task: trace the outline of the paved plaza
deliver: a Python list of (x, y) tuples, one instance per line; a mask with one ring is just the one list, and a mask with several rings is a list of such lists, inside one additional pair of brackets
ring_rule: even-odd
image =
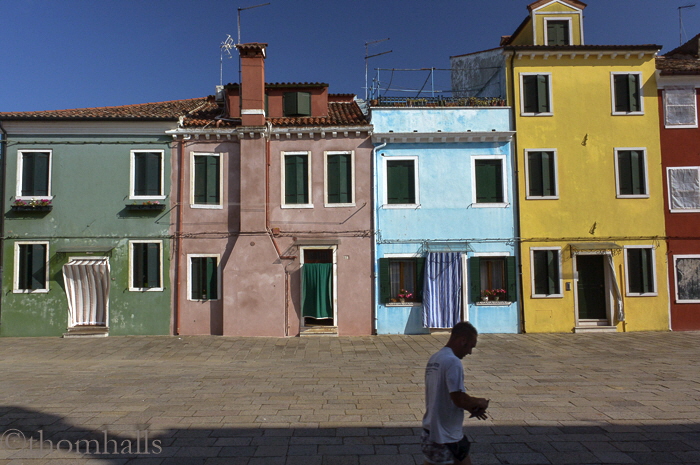
[[(418, 441), (423, 408), (423, 369), (428, 356), (445, 344), (446, 334), (421, 336), (265, 338), (193, 337), (113, 337), (88, 339), (0, 338), (0, 464), (131, 464), (324, 465), (423, 464)], [(464, 359), (468, 393), (491, 398), (489, 421), (465, 420), (465, 431), (471, 440), (474, 464), (700, 464), (700, 333), (598, 333), (537, 335), (481, 335), (474, 354)]]

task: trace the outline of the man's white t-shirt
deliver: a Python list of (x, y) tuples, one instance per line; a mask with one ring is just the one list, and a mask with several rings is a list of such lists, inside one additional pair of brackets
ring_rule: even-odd
[(455, 355), (451, 348), (445, 347), (430, 357), (425, 370), (425, 387), (426, 411), (423, 420), (423, 428), (429, 431), (429, 441), (442, 444), (456, 442), (462, 439), (463, 433), (464, 410), (456, 406), (450, 396), (450, 392), (465, 392), (463, 367), (460, 359)]

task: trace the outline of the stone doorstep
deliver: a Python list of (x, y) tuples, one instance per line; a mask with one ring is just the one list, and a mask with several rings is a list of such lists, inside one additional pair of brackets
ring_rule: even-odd
[(617, 326), (597, 325), (591, 325), (589, 326), (577, 326), (573, 329), (575, 333), (581, 333), (602, 332), (617, 332)]
[(300, 336), (338, 336), (337, 326), (307, 326), (301, 327)]
[(108, 327), (104, 326), (75, 326), (77, 327), (68, 328), (67, 332), (63, 334), (62, 338), (68, 338), (79, 337), (83, 338), (90, 337), (106, 337), (109, 335), (109, 331)]

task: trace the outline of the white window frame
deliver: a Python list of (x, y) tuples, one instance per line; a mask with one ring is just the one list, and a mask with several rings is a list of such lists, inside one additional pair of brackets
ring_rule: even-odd
[[(221, 153), (209, 152), (191, 152), (190, 169), (190, 207), (197, 209), (223, 209), (224, 193), (224, 185), (223, 180), (224, 176), (223, 163), (223, 157)], [(219, 189), (220, 195), (219, 204), (198, 204), (195, 200), (195, 159), (199, 156), (213, 156), (218, 157), (219, 169)]]
[[(695, 87), (691, 85), (687, 85), (683, 86), (679, 85), (677, 86), (670, 86), (663, 89), (664, 127), (670, 129), (694, 128), (698, 128), (697, 99), (697, 91)], [(686, 90), (693, 94), (693, 111), (695, 122), (694, 124), (669, 124), (667, 119), (668, 115), (668, 111), (667, 92), (670, 90)]]
[[(564, 298), (564, 289), (563, 274), (562, 270), (563, 266), (563, 256), (561, 247), (530, 247), (530, 273), (531, 277), (530, 281), (531, 287), (531, 298), (543, 299), (552, 298)], [(535, 251), (557, 251), (558, 255), (558, 260), (559, 294), (536, 294), (534, 260)]]
[(672, 201), (671, 170), (695, 170), (698, 174), (698, 178), (700, 181), (700, 166), (682, 166), (680, 167), (667, 167), (667, 175), (668, 197), (668, 201), (669, 211), (672, 213), (695, 213), (700, 212), (700, 185), (697, 194), (697, 200), (698, 208), (691, 208), (685, 209), (673, 208)]
[[(519, 73), (520, 89), (519, 87), (520, 96), (520, 112), (521, 116), (553, 116), (554, 111), (553, 108), (553, 96), (552, 73), (548, 72), (525, 72)], [(525, 112), (524, 94), (524, 86), (523, 77), (531, 75), (546, 75), (548, 78), (549, 110), (548, 112), (537, 113)]]
[[(129, 282), (129, 291), (140, 292), (145, 292), (164, 291), (163, 273), (163, 240), (129, 240), (129, 277), (128, 275)], [(160, 286), (152, 288), (139, 288), (133, 287), (133, 275), (134, 265), (133, 254), (134, 244), (138, 243), (155, 243), (159, 244), (159, 276)]]
[[(616, 147), (614, 150), (615, 182), (616, 190), (616, 197), (621, 199), (644, 198), (650, 198), (649, 189), (649, 177), (648, 162), (647, 149), (643, 147)], [(618, 151), (639, 151), (643, 152), (644, 160), (645, 194), (641, 195), (624, 195), (620, 194), (620, 183), (618, 161)]]
[[(624, 247), (625, 287), (625, 292), (626, 296), (643, 297), (653, 297), (658, 296), (658, 288), (656, 268), (656, 257), (655, 248), (651, 245), (629, 245)], [(654, 292), (646, 293), (634, 293), (630, 291), (630, 284), (629, 279), (630, 275), (628, 267), (628, 249), (652, 249), (651, 258), (652, 262), (651, 264), (652, 274), (651, 278), (654, 286)]]
[[(643, 81), (643, 73), (635, 71), (610, 72), (611, 107), (612, 115), (619, 116), (619, 115), (626, 116), (644, 115), (644, 104)], [(618, 112), (615, 108), (615, 84), (614, 80), (616, 75), (630, 75), (635, 74), (639, 76), (639, 90), (640, 110), (631, 112)]]
[[(383, 192), (383, 208), (388, 209), (413, 209), (420, 208), (420, 195), (419, 160), (419, 156), (383, 156), (383, 183), (384, 187)], [(410, 160), (414, 161), (414, 174), (415, 196), (415, 203), (411, 204), (388, 204), (388, 161), (402, 161), (406, 160)]]
[[(282, 151), (280, 160), (281, 162), (280, 166), (281, 174), (281, 194), (280, 201), (281, 208), (314, 208), (312, 195), (313, 191), (312, 188), (313, 184), (312, 173), (312, 155), (311, 151)], [(309, 203), (305, 204), (285, 204), (285, 181), (286, 177), (285, 158), (288, 155), (307, 155), (307, 180), (308, 178), (307, 192)]]
[(543, 27), (544, 45), (548, 45), (548, 27), (547, 23), (550, 21), (556, 21), (561, 22), (565, 21), (568, 22), (569, 40), (567, 45), (573, 45), (573, 38), (572, 17), (559, 17), (554, 16), (550, 17), (543, 17)]
[[(509, 206), (508, 189), (508, 168), (505, 155), (475, 155), (471, 157), (471, 192), (472, 198), (471, 207), (476, 208), (505, 208)], [(476, 182), (476, 160), (500, 160), (502, 165), (502, 176), (503, 202), (489, 203), (479, 203), (476, 201), (477, 197)]]
[(700, 303), (700, 299), (694, 299), (680, 300), (679, 296), (678, 277), (677, 264), (678, 259), (696, 259), (700, 261), (700, 254), (683, 254), (679, 255), (674, 255), (673, 258), (674, 285), (675, 291), (675, 297), (676, 303)]
[[(356, 199), (355, 158), (355, 150), (350, 150), (348, 151), (324, 151), (324, 206), (330, 208), (356, 206)], [(328, 157), (334, 155), (345, 155), (349, 153), (351, 160), (351, 185), (352, 183), (351, 199), (351, 203), (329, 203), (328, 198), (328, 169), (327, 171), (328, 163)]]
[[(222, 300), (222, 286), (221, 265), (220, 267), (221, 259), (220, 254), (187, 254), (187, 300), (195, 302), (205, 302), (218, 301)], [(209, 258), (211, 257), (216, 258), (217, 280), (217, 292), (218, 294), (216, 299), (194, 299), (192, 296), (192, 280), (191, 271), (193, 258)]]
[[(49, 285), (50, 269), (49, 271), (50, 256), (49, 241), (15, 241), (14, 246), (14, 260), (13, 287), (13, 293), (31, 294), (46, 293), (50, 291)], [(46, 249), (45, 276), (45, 288), (39, 289), (19, 289), (20, 247), (20, 245), (45, 245)]]
[[(162, 200), (166, 198), (165, 191), (164, 192), (165, 186), (164, 179), (165, 163), (164, 150), (135, 149), (130, 151), (130, 181), (129, 200), (142, 200), (155, 199)], [(160, 153), (160, 186), (161, 192), (157, 195), (146, 195), (148, 196), (135, 195), (135, 155), (138, 153)]]
[[(526, 199), (531, 200), (555, 200), (559, 199), (558, 170), (558, 156), (557, 149), (551, 148), (545, 148), (541, 149), (525, 149), (524, 152), (525, 156), (524, 161), (526, 177)], [(554, 155), (554, 180), (556, 195), (554, 196), (531, 196), (529, 187), (530, 183), (529, 166), (528, 157), (530, 152), (552, 152)]]
[[(52, 185), (52, 174), (53, 154), (53, 150), (49, 149), (24, 149), (18, 150), (17, 163), (16, 191), (15, 196), (16, 199), (26, 200), (37, 199), (46, 199), (53, 200)], [(23, 153), (33, 153), (35, 152), (43, 152), (49, 154), (48, 173), (48, 196), (22, 196), (23, 168)]]

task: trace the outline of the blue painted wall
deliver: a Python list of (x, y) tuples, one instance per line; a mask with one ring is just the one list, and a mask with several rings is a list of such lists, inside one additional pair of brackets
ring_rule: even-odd
[[(513, 181), (512, 146), (510, 139), (492, 142), (481, 142), (477, 133), (487, 136), (494, 133), (511, 131), (510, 108), (448, 108), (435, 109), (413, 108), (372, 108), (376, 151), (375, 160), (376, 178), (375, 227), (376, 255), (377, 259), (393, 254), (424, 256), (427, 251), (459, 251), (465, 253), (468, 259), (478, 254), (491, 253), (515, 256), (514, 238), (516, 234)], [(416, 156), (418, 161), (418, 208), (388, 208), (383, 205), (385, 184), (384, 158)], [(475, 207), (472, 190), (472, 157), (477, 156), (495, 156), (504, 156), (507, 176), (506, 189), (506, 205), (497, 207)], [(422, 306), (418, 304), (385, 304), (380, 301), (377, 287), (376, 325), (378, 334), (417, 334), (430, 332), (422, 324)], [(476, 305), (470, 298), (465, 312), (468, 319), (483, 333), (518, 333), (520, 325), (518, 302), (496, 306)], [(453, 136), (457, 133), (466, 134), (470, 132), (477, 136), (471, 142), (441, 142), (441, 136)], [(417, 133), (435, 136), (432, 142), (411, 142), (411, 135)], [(380, 141), (396, 136), (395, 140), (401, 140), (401, 133), (409, 135), (408, 142), (390, 142), (380, 147)], [(379, 273), (377, 261), (375, 275)]]

